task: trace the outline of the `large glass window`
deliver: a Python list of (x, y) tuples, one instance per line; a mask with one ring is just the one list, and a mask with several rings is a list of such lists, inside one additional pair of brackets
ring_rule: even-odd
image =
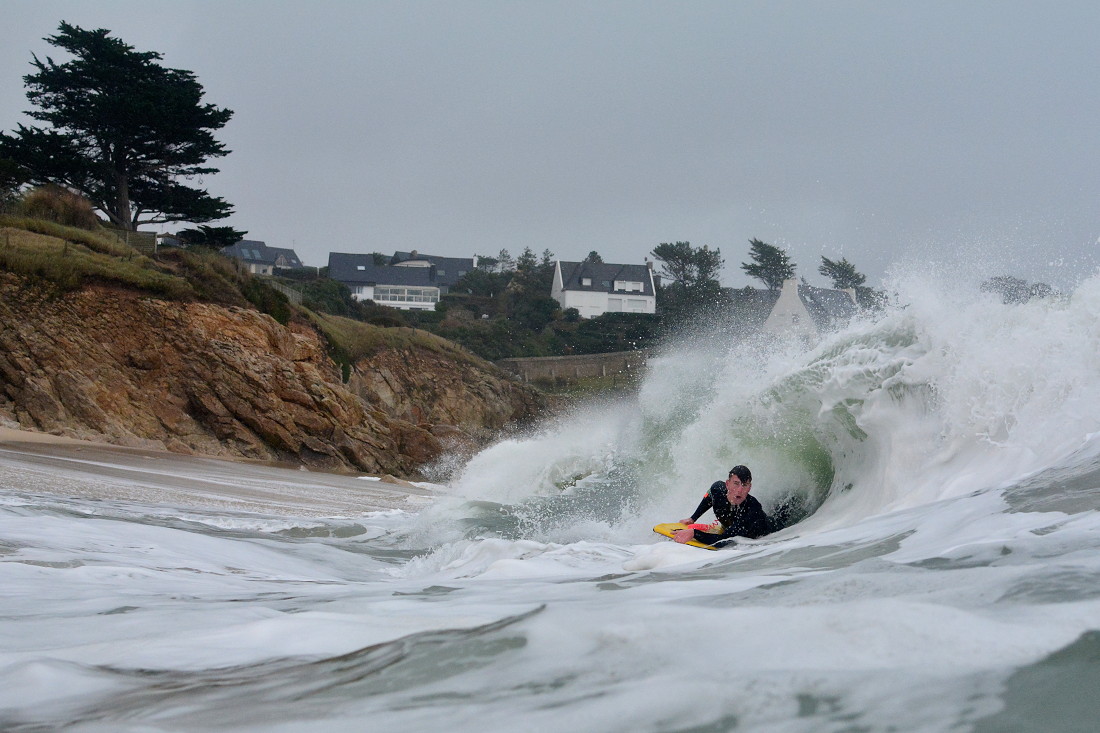
[(437, 288), (420, 288), (396, 286), (375, 286), (375, 302), (409, 302), (430, 303), (439, 302), (439, 292)]

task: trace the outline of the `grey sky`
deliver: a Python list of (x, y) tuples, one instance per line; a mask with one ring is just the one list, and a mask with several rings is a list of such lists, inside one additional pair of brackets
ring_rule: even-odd
[(821, 256), (846, 257), (876, 284), (893, 262), (978, 260), (988, 269), (1066, 287), (1096, 269), (1100, 256), (1100, 2), (489, 2), (201, 2), (0, 0), (5, 42), (0, 49), (0, 129), (11, 130), (28, 107), (22, 84), (32, 54), (54, 51), (43, 40), (63, 19), (86, 28), (104, 27), (139, 49), (163, 52), (165, 65), (195, 71), (208, 101), (236, 112), (219, 137), (233, 150), (204, 185), (236, 206), (228, 223), (273, 246), (293, 247), (307, 264), (324, 265), (329, 251), (361, 252), (411, 250), (449, 256), (547, 250), (574, 261), (596, 249), (606, 261), (638, 263), (660, 242), (684, 240), (720, 248), (725, 260), (724, 285), (753, 284), (740, 270), (752, 236), (785, 247), (810, 283), (825, 284), (816, 271)]

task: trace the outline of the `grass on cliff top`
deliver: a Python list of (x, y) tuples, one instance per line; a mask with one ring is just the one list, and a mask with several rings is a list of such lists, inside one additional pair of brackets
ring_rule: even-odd
[(285, 324), (292, 315), (286, 297), (270, 288), (235, 261), (222, 256), (214, 250), (200, 247), (185, 249), (164, 248), (153, 258), (146, 256), (108, 232), (89, 230), (29, 217), (0, 215), (0, 268), (33, 280), (45, 281), (63, 292), (77, 289), (88, 283), (115, 284), (141, 290), (167, 300), (195, 300), (229, 306), (247, 307), (251, 304)]
[(388, 349), (421, 348), (443, 355), (447, 358), (483, 368), (487, 366), (486, 362), (455, 343), (434, 334), (410, 327), (382, 327), (344, 317), (310, 312), (310, 317), (326, 336), (340, 357), (351, 363)]
[(73, 290), (88, 282), (114, 283), (142, 289), (170, 299), (180, 299), (194, 296), (194, 291), (187, 281), (161, 271), (152, 260), (109, 236), (39, 220), (0, 215), (0, 268), (22, 276), (46, 280), (62, 290)]

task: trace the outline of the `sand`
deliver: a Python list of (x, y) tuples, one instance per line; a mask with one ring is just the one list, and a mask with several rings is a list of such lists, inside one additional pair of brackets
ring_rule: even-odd
[(435, 493), (429, 486), (401, 482), (388, 476), (375, 481), (364, 477), (333, 474), (262, 462), (181, 455), (165, 451), (125, 447), (0, 426), (0, 491), (44, 493), (95, 499), (127, 501), (294, 516), (354, 516), (365, 512), (396, 509), (415, 510), (430, 502)]

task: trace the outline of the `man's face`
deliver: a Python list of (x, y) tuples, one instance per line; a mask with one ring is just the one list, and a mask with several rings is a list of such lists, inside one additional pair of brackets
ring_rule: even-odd
[(742, 483), (740, 479), (735, 475), (730, 475), (726, 482), (728, 500), (733, 505), (740, 505), (748, 495), (751, 487), (751, 482), (747, 483)]

